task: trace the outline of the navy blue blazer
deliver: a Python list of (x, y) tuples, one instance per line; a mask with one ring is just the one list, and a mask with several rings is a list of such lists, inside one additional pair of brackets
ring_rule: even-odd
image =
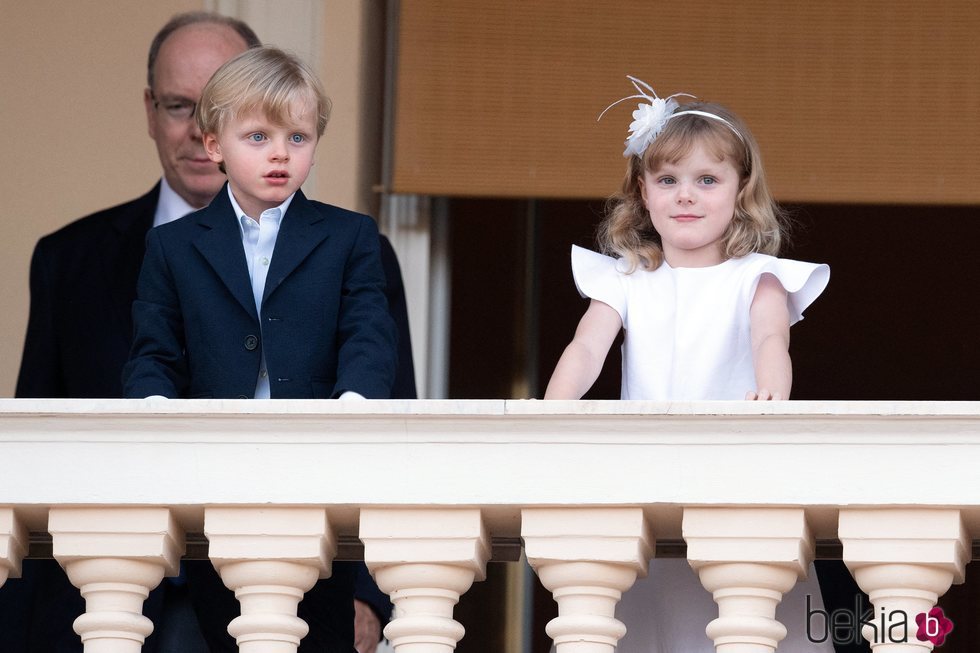
[(307, 199), (300, 190), (296, 193), (281, 224), (262, 299), (262, 322), (260, 326), (244, 255), (239, 225), (225, 186), (209, 206), (186, 217), (150, 231), (133, 310), (134, 338), (130, 359), (123, 370), (123, 392), (126, 397), (166, 396), (179, 397), (252, 398), (262, 357), (265, 353), (272, 398), (334, 398), (348, 390), (370, 398), (389, 398), (397, 361), (396, 334), (384, 294), (385, 284), (376, 224), (370, 217)]

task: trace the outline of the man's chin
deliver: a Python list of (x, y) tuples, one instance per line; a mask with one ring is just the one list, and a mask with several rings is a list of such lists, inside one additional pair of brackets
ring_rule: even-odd
[(192, 178), (182, 178), (182, 191), (175, 188), (179, 195), (192, 206), (196, 208), (201, 208), (209, 204), (221, 189), (227, 179), (221, 172), (211, 175), (197, 175)]

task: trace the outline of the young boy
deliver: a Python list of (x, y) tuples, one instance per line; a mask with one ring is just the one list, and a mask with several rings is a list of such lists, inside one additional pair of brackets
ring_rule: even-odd
[(338, 398), (346, 395), (387, 399), (396, 366), (396, 330), (387, 311), (377, 229), (369, 217), (306, 199), (299, 189), (313, 165), (316, 145), (326, 126), (330, 105), (316, 76), (297, 58), (274, 48), (252, 48), (220, 67), (205, 87), (195, 115), (208, 155), (228, 175), (228, 184), (207, 208), (150, 231), (134, 309), (134, 344), (122, 377), (125, 397), (242, 398)]

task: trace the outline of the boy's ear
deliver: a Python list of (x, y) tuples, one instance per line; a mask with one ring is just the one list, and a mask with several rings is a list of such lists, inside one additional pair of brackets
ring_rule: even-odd
[(203, 144), (209, 158), (214, 162), (219, 163), (223, 162), (220, 145), (215, 134), (208, 133), (203, 135)]

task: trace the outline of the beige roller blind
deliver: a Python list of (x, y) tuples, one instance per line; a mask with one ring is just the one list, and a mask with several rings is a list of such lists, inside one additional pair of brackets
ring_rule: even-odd
[(682, 91), (728, 105), (742, 115), (759, 138), (774, 191), (781, 201), (908, 203), (979, 203), (980, 194), (980, 4), (974, 0), (831, 0), (810, 2), (778, 0), (723, 0), (715, 2), (596, 0), (400, 0), (391, 190), (432, 195), (581, 198), (606, 196), (619, 187), (624, 169), (622, 146), (635, 105), (622, 103), (597, 124), (596, 117), (608, 103), (631, 93), (626, 74), (645, 79), (663, 96)]

